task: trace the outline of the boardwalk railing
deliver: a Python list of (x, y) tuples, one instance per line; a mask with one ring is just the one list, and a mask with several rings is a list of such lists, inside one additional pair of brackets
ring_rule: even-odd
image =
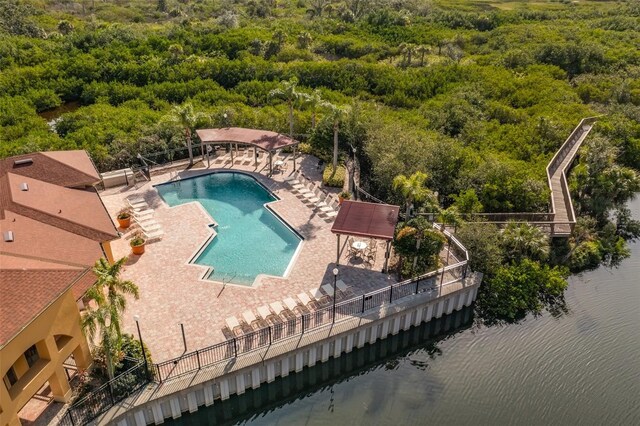
[[(571, 152), (575, 148), (576, 144), (584, 140), (583, 136), (587, 130), (583, 126), (592, 125), (600, 116), (583, 118), (555, 154), (546, 169), (548, 186), (550, 193), (550, 212), (498, 213), (482, 213), (467, 215), (463, 215), (463, 219), (469, 222), (482, 222), (500, 224), (504, 224), (511, 221), (522, 222), (527, 222), (543, 228), (548, 228), (551, 235), (564, 236), (569, 235), (576, 222), (574, 210), (566, 177), (566, 173), (571, 163), (567, 163), (561, 173), (559, 187), (554, 187), (552, 182), (553, 177)], [(554, 192), (561, 194), (567, 213), (567, 220), (558, 220), (556, 204), (554, 198)], [(435, 214), (424, 214), (430, 216), (433, 221)]]
[[(549, 187), (551, 191), (551, 212), (554, 216), (554, 221), (557, 210), (553, 196), (554, 190), (552, 183), (552, 179), (562, 164), (573, 149), (577, 144), (584, 140), (583, 136), (585, 132), (584, 126), (591, 125), (597, 120), (598, 116), (595, 116), (582, 119), (551, 160), (546, 169)], [(570, 160), (561, 171), (560, 182), (560, 188), (555, 188), (555, 191), (561, 193), (567, 214), (569, 229), (568, 235), (571, 233), (575, 225), (575, 214), (566, 177), (566, 173), (573, 159)]]
[[(335, 307), (331, 305), (303, 315), (281, 319), (267, 327), (261, 328), (214, 345), (185, 354), (177, 358), (154, 364), (155, 380), (161, 383), (166, 380), (188, 374), (222, 361), (229, 360), (258, 349), (267, 347), (284, 339), (302, 335), (307, 332), (330, 324), (352, 318), (404, 298), (419, 294), (426, 293), (428, 297), (435, 299), (441, 295), (442, 287), (462, 280), (466, 277), (469, 257), (466, 248), (447, 230), (443, 231), (449, 242), (448, 249), (455, 263), (414, 278), (391, 285), (347, 300), (336, 302)], [(434, 223), (434, 227), (442, 231), (441, 225)]]

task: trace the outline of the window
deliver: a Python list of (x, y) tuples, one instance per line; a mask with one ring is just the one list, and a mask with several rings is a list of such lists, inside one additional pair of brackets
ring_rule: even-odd
[(18, 379), (14, 370), (12, 366), (7, 372), (5, 376), (5, 384), (6, 382), (8, 389), (16, 383)]
[(28, 349), (24, 353), (27, 362), (29, 366), (30, 367), (31, 367), (40, 359), (35, 344)]

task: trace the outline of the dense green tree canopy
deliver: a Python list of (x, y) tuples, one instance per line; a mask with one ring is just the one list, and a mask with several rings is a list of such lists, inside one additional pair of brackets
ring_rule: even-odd
[[(199, 126), (235, 126), (260, 128), (293, 134), (307, 143), (306, 149), (329, 162), (356, 154), (361, 170), (360, 186), (385, 201), (399, 203), (417, 200), (393, 182), (398, 175), (426, 174), (420, 185), (439, 195), (433, 202), (450, 213), (549, 211), (549, 195), (545, 166), (582, 117), (602, 114), (569, 179), (579, 218), (575, 233), (561, 251), (537, 238), (538, 249), (533, 250), (534, 232), (515, 225), (503, 235), (490, 226), (470, 224), (457, 227), (463, 240), (471, 249), (473, 266), (487, 275), (487, 303), (503, 292), (521, 287), (521, 298), (493, 311), (510, 318), (516, 310), (535, 311), (544, 304), (540, 283), (548, 278), (553, 284), (549, 294), (556, 294), (562, 273), (536, 264), (534, 259), (568, 264), (574, 271), (603, 263), (613, 266), (628, 253), (624, 241), (638, 237), (638, 224), (624, 212), (624, 203), (640, 189), (640, 8), (637, 1), (523, 2), (501, 0), (474, 2), (459, 0), (279, 0), (166, 0), (152, 1), (10, 0), (0, 2), (0, 157), (38, 150), (87, 149), (100, 171), (135, 165), (137, 153), (158, 161), (189, 156), (185, 145), (198, 144), (192, 130)], [(336, 119), (335, 110), (320, 107), (326, 102), (349, 112)]]

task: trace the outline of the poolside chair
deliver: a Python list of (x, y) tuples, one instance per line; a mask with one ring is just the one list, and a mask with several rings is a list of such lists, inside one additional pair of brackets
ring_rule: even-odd
[(289, 176), (285, 178), (284, 177), (284, 181), (290, 183), (291, 185), (299, 183), (298, 177), (300, 172), (297, 170), (294, 172)]
[(251, 310), (247, 310), (242, 313), (242, 315), (243, 319), (248, 323), (246, 324), (250, 324), (253, 329), (257, 329), (260, 328), (260, 321)]
[(278, 324), (282, 322), (282, 319), (277, 315), (273, 313), (267, 305), (263, 305), (265, 306), (258, 307), (257, 310), (259, 315), (270, 325)]
[(368, 250), (365, 254), (365, 259), (367, 262), (372, 264), (375, 263), (377, 252), (377, 245), (374, 240), (373, 242), (370, 241)]
[(328, 284), (323, 284), (321, 287), (322, 289), (328, 296), (333, 297), (334, 297), (334, 291), (332, 285)]
[(294, 183), (291, 185), (294, 190), (300, 193), (310, 192), (308, 188), (307, 187), (309, 181), (301, 174), (298, 183)]
[(137, 222), (137, 223), (141, 229), (145, 232), (152, 232), (162, 230), (162, 229), (161, 225), (151, 218), (150, 220)]
[(130, 196), (126, 198), (126, 199), (128, 203), (138, 203), (142, 202), (146, 203), (146, 201), (143, 197), (139, 196)]
[(317, 190), (320, 190), (315, 186), (317, 185), (313, 184), (310, 192), (302, 194), (305, 199), (309, 202), (315, 204), (315, 203), (320, 201), (320, 199), (316, 193)]
[(144, 231), (143, 230), (143, 235), (144, 235), (147, 241), (158, 239), (161, 239), (165, 232), (161, 229), (153, 231), (148, 232)]
[(313, 288), (309, 290), (309, 293), (312, 297), (314, 299), (322, 306), (328, 305), (331, 299), (330, 296), (327, 295), (321, 292), (319, 288)]
[(295, 314), (302, 315), (303, 315), (308, 312), (308, 309), (307, 309), (301, 304), (295, 301), (292, 297), (288, 297), (283, 300), (283, 301), (285, 305), (289, 310)]
[(337, 280), (336, 285), (338, 290), (344, 295), (348, 297), (350, 297), (354, 296), (354, 292), (351, 289), (351, 288), (346, 285), (343, 280)]
[(231, 316), (233, 317), (228, 317), (225, 321), (227, 325), (227, 326), (232, 332), (235, 336), (239, 336), (242, 334), (241, 330), (241, 326), (239, 322), (235, 316)]
[(310, 311), (316, 310), (320, 307), (318, 303), (314, 300), (311, 300), (308, 294), (303, 292), (303, 293), (298, 294), (297, 297), (302, 304), (307, 307)]
[(270, 304), (270, 306), (273, 312), (277, 315), (281, 315), (282, 313), (285, 309), (281, 302), (279, 301), (275, 301)]
[(135, 210), (148, 209), (149, 207), (148, 203), (145, 201), (144, 200), (140, 201), (133, 201), (127, 200), (127, 202), (131, 208)]
[(133, 213), (134, 220), (138, 221), (139, 220), (144, 220), (151, 217), (154, 213), (154, 209), (147, 209), (143, 210), (135, 211)]

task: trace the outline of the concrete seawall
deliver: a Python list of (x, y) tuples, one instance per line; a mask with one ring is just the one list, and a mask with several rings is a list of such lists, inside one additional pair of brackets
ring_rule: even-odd
[(470, 306), (475, 300), (482, 277), (478, 274), (471, 274), (463, 282), (460, 289), (436, 299), (431, 299), (421, 294), (399, 300), (395, 303), (383, 306), (376, 312), (331, 326), (304, 337), (298, 337), (287, 345), (279, 345), (227, 364), (192, 375), (163, 383), (150, 385), (140, 393), (125, 400), (98, 418), (93, 424), (115, 424), (119, 426), (143, 426), (149, 424), (162, 424), (166, 418), (178, 418), (185, 412), (196, 412), (200, 406), (211, 406), (217, 400), (226, 400), (233, 394), (242, 395), (248, 389), (256, 389), (265, 383), (271, 383), (278, 377), (285, 377), (294, 372), (300, 372), (306, 367), (312, 367), (364, 346), (424, 323)]

